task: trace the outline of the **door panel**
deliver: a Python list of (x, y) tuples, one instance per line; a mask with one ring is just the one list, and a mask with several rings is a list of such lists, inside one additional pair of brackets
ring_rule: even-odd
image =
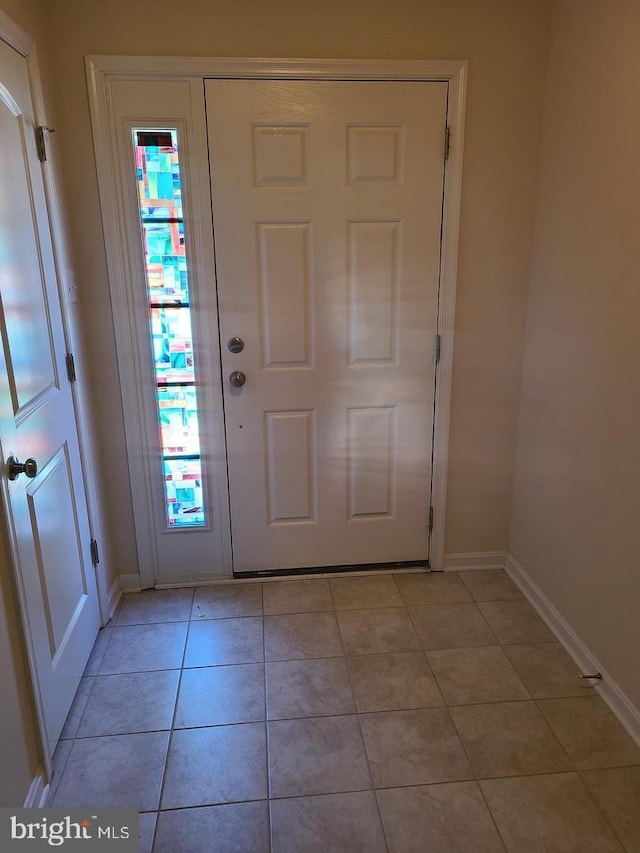
[[(0, 286), (2, 351), (0, 358), (0, 439), (4, 474), (2, 492), (22, 606), (26, 637), (34, 672), (38, 710), (51, 753), (56, 744), (100, 625), (94, 572), (89, 555), (90, 537), (71, 389), (65, 375), (65, 343), (41, 170), (35, 151), (35, 127), (26, 59), (0, 40)], [(11, 456), (22, 462), (31, 457), (37, 461), (37, 474), (29, 480), (24, 473), (12, 480), (8, 476), (7, 462)]]
[(2, 296), (4, 311), (16, 319), (6, 327), (7, 345), (11, 353), (11, 365), (10, 380), (15, 412), (29, 404), (36, 396), (55, 382), (55, 371), (48, 331), (48, 323), (43, 299), (44, 273), (37, 240), (37, 224), (33, 205), (35, 200), (30, 173), (25, 167), (25, 159), (28, 155), (28, 142), (26, 134), (34, 130), (26, 125), (20, 106), (6, 87), (0, 92), (0, 136), (3, 140), (0, 173), (4, 196), (3, 217), (11, 216), (11, 239), (5, 234), (2, 247), (4, 272)]
[(349, 409), (349, 438), (348, 442), (349, 454), (349, 518), (366, 517), (383, 517), (393, 518), (396, 487), (395, 442), (395, 423), (396, 407)]
[(349, 285), (349, 364), (372, 362), (394, 364), (397, 355), (398, 313), (398, 283), (403, 271), (397, 267), (400, 261), (398, 248), (401, 224), (397, 222), (349, 222), (347, 242)]
[[(447, 89), (446, 83), (255, 81), (207, 80), (206, 89), (230, 489), (235, 571), (426, 560), (434, 386), (433, 358), (436, 323), (443, 182), (443, 142)], [(246, 385), (236, 389), (226, 379), (236, 369), (247, 375)], [(230, 353), (225, 343), (235, 335), (246, 342), (242, 353)]]
[[(78, 535), (68, 536), (69, 528), (77, 519), (70, 476), (67, 447), (63, 446), (58, 450), (37, 478), (27, 486), (26, 491), (31, 527), (31, 534), (35, 547), (42, 598), (44, 603), (52, 658), (59, 654), (63, 648), (69, 628), (74, 624), (87, 592), (86, 578), (81, 570), (82, 560), (78, 552)], [(70, 566), (71, 571), (60, 572), (60, 567)]]
[(259, 223), (257, 227), (260, 298), (259, 314), (262, 318), (262, 363), (264, 368), (285, 367), (309, 367), (311, 354), (310, 329), (312, 324), (309, 314), (311, 303), (311, 275), (310, 264), (311, 228), (310, 223)]
[(315, 521), (316, 460), (314, 446), (314, 413), (310, 411), (293, 412), (264, 412), (267, 477), (267, 499), (269, 524), (279, 524), (290, 522)]

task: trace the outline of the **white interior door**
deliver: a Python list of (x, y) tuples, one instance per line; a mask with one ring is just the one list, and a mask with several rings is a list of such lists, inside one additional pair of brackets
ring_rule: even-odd
[[(436, 331), (444, 164), (443, 149), (447, 91), (445, 82), (340, 82), (209, 80), (206, 89), (221, 336), (234, 563), (235, 572), (319, 566), (369, 564), (427, 559), (434, 395), (434, 350)], [(235, 388), (229, 378), (237, 370), (247, 377), (244, 385)], [(244, 342), (242, 352), (232, 352), (226, 344), (237, 336)]]
[[(28, 646), (35, 676), (38, 711), (51, 751), (56, 744), (100, 625), (94, 572), (90, 558), (90, 538), (71, 390), (65, 371), (65, 344), (41, 171), (36, 152), (34, 118), (26, 59), (0, 40), (0, 286), (2, 347), (0, 353), (0, 441), (3, 467), (2, 496), (15, 564)], [(37, 463), (22, 473), (11, 472), (11, 459), (24, 463), (29, 457)]]

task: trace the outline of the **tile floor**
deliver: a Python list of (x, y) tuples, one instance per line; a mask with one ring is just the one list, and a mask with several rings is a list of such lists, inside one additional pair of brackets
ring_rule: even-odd
[(640, 851), (640, 752), (594, 692), (579, 680), (574, 665), (504, 572), (410, 573), (252, 582), (126, 595), (113, 624), (101, 630), (56, 753), (52, 806), (134, 806), (141, 812), (141, 850), (157, 853), (267, 853), (439, 853)]

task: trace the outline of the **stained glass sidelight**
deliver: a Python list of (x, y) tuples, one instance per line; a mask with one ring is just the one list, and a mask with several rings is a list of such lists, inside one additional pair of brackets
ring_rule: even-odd
[(203, 496), (196, 381), (193, 347), (178, 145), (176, 130), (133, 130), (133, 136), (144, 253), (151, 340), (157, 392), (157, 405), (167, 525), (170, 529), (201, 526), (206, 522)]

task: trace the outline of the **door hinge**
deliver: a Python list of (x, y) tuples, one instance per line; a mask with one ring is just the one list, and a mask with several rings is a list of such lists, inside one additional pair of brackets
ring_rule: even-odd
[(67, 353), (65, 358), (68, 378), (69, 382), (76, 382), (77, 380), (74, 357), (72, 353)]
[(441, 356), (441, 335), (437, 333), (435, 341), (435, 361), (436, 365), (439, 364)]
[(445, 125), (444, 149), (444, 161), (448, 160), (450, 151), (451, 137), (450, 127)]
[(433, 530), (434, 520), (434, 512), (433, 507), (430, 507), (429, 510), (429, 527), (428, 525), (429, 534), (431, 534)]
[(95, 568), (100, 562), (100, 558), (99, 555), (98, 544), (96, 540), (92, 539), (90, 543), (90, 549), (92, 564)]
[(42, 163), (46, 162), (47, 158), (45, 139), (45, 132), (50, 133), (56, 132), (53, 130), (55, 129), (44, 126), (37, 126), (35, 129), (35, 135), (37, 154), (39, 161)]

